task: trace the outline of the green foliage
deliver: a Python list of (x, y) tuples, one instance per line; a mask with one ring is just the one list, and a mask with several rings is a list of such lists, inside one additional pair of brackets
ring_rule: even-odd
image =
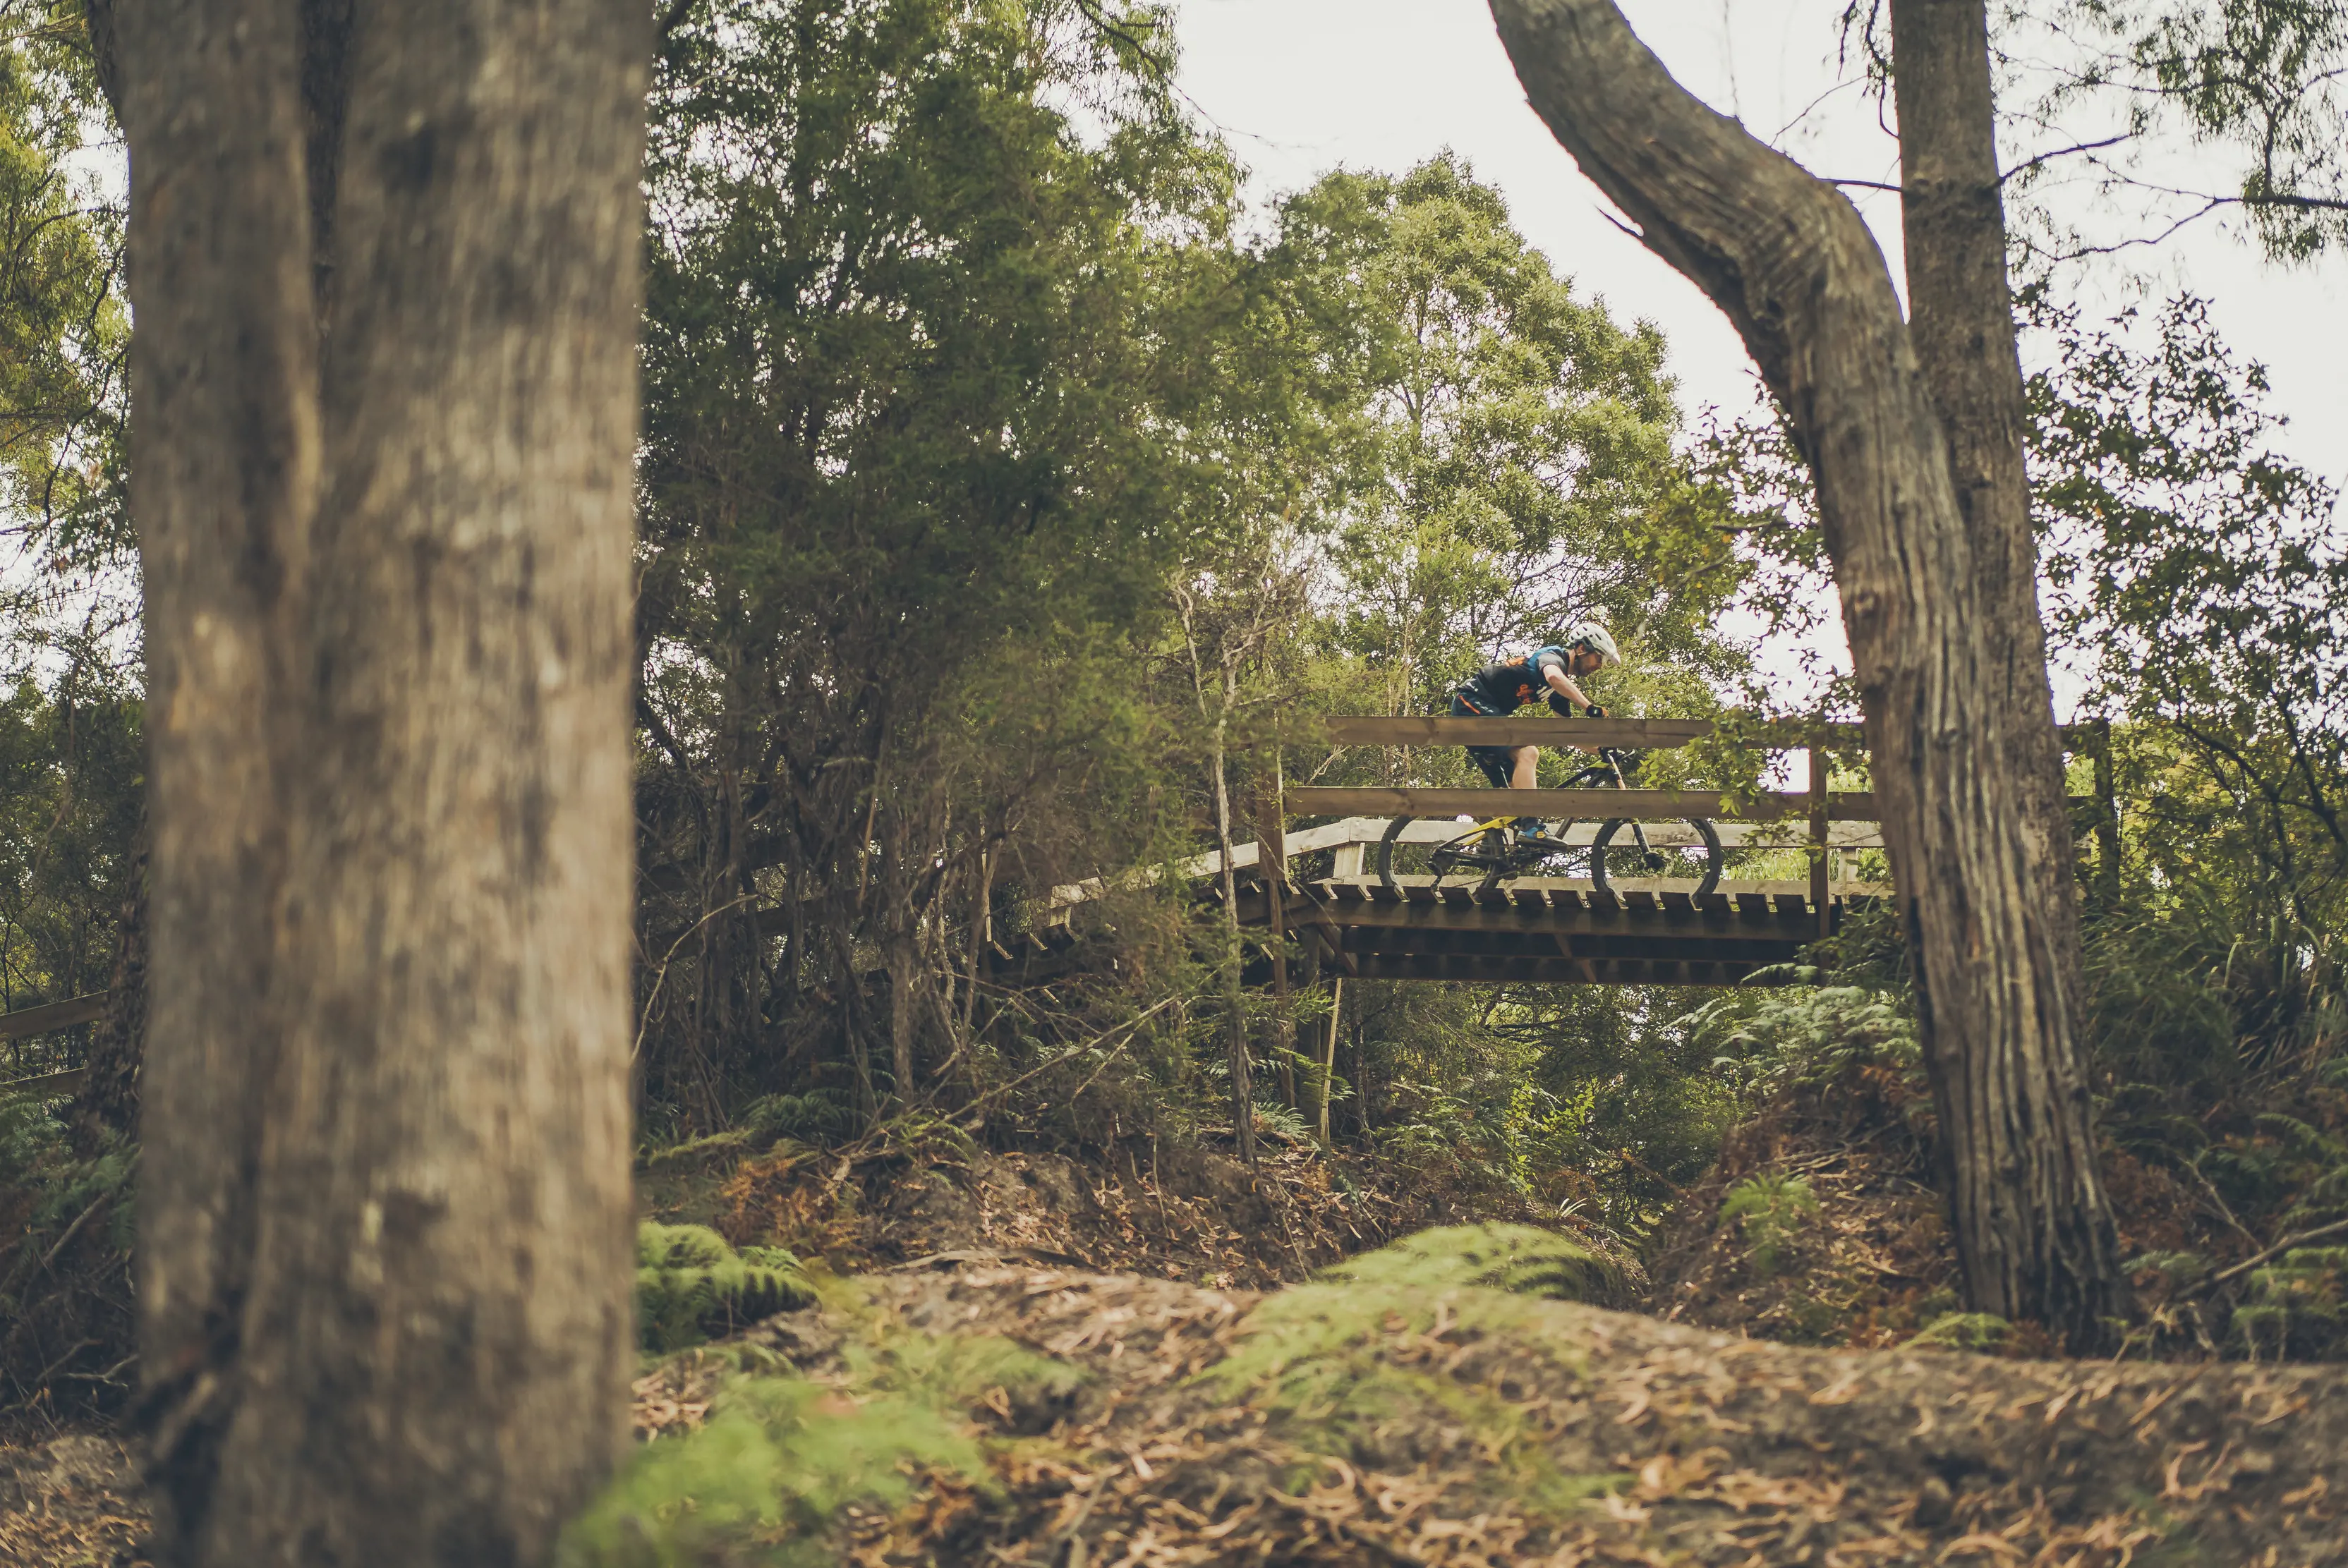
[[(2183, 130), (2199, 149), (2228, 149), (2241, 158), (2232, 190), (2214, 190), (2203, 210), (2238, 203), (2271, 259), (2310, 261), (2348, 236), (2348, 169), (2342, 164), (2338, 131), (2348, 110), (2341, 82), (2348, 71), (2348, 6), (2330, 0), (2067, 0), (2051, 10), (2051, 17), (2077, 31), (2087, 50), (2085, 65), (2066, 74), (2040, 112), (2061, 113), (2065, 106), (2098, 92), (2112, 92), (2119, 102), (2115, 127), (2137, 138), (2166, 125)], [(2146, 187), (2147, 197), (2188, 195), (2155, 184)]]
[(1725, 554), (1718, 535), (1671, 512), (1684, 478), (1672, 445), (1678, 423), (1658, 332), (1646, 323), (1625, 331), (1597, 302), (1582, 300), (1512, 225), (1503, 198), (1447, 152), (1398, 177), (1347, 170), (1329, 175), (1282, 205), (1280, 245), (1312, 290), (1345, 313), (1364, 444), (1359, 496), (1337, 531), (1335, 563), (1347, 589), (1334, 628), (1339, 646), (1363, 659), (1388, 712), (1436, 712), (1447, 687), (1503, 643), (1538, 641), (1582, 614), (1609, 620), (1635, 665), (1676, 662), (1712, 673), (1735, 665), (1735, 655), (1712, 631), (1704, 591), (1655, 592), (1657, 558), (1673, 550)]
[(1321, 1271), (1321, 1280), (1375, 1287), (1433, 1290), (1474, 1286), (1596, 1304), (1618, 1303), (1628, 1292), (1622, 1267), (1568, 1236), (1523, 1225), (1486, 1224), (1437, 1228), (1423, 1232)]
[(793, 1254), (778, 1247), (748, 1247), (738, 1254), (714, 1231), (696, 1225), (666, 1225), (644, 1221), (638, 1229), (635, 1296), (640, 1340), (646, 1350), (661, 1354), (732, 1332), (768, 1315), (814, 1305), (818, 1293)]
[[(645, 773), (640, 793), (647, 863), (691, 869), (647, 918), (697, 938), (649, 1011), (647, 1091), (684, 1129), (710, 1130), (756, 1093), (843, 1093), (860, 1124), (876, 1117), (907, 1028), (931, 1061), (965, 1045), (962, 999), (939, 994), (971, 950), (959, 923), (992, 916), (1001, 937), (1053, 883), (1156, 858), (1174, 847), (1158, 762), (1166, 738), (1135, 692), (1169, 572), (1241, 513), (1282, 512), (1291, 406), (1310, 361), (1286, 351), (1254, 257), (1230, 239), (1230, 163), (1179, 110), (1154, 14), (1074, 2), (975, 8), (935, 0), (730, 0), (695, 10), (667, 41), (654, 83), (643, 487)], [(780, 922), (752, 908), (760, 885), (792, 889)], [(884, 970), (918, 998), (895, 1011), (874, 980)]]
[(138, 1161), (136, 1149), (108, 1143), (87, 1154), (76, 1151), (64, 1127), (33, 1097), (0, 1095), (0, 1381), (5, 1381), (10, 1409), (23, 1401), (52, 1413), (88, 1412), (103, 1416), (118, 1409), (132, 1391), (121, 1374), (135, 1350), (133, 1307), (128, 1285)]
[(1065, 1399), (1076, 1384), (1070, 1369), (999, 1337), (923, 1334), (863, 1313), (844, 1295), (838, 1304), (853, 1331), (837, 1377), (744, 1376), (719, 1389), (708, 1422), (695, 1433), (649, 1444), (568, 1532), (558, 1559), (567, 1568), (679, 1568), (715, 1561), (762, 1563), (783, 1568), (838, 1561), (827, 1533), (843, 1508), (856, 1504), (892, 1509), (907, 1501), (922, 1472), (948, 1473), (981, 1489), (993, 1485), (983, 1447), (972, 1434), (967, 1411), (989, 1397), (1025, 1403)]
[[(20, 0), (7, 8), (7, 28), (0, 42), (0, 513), (28, 530), (47, 571), (72, 574), (124, 563), (133, 548), (122, 503), (124, 385), (129, 322), (120, 293), (124, 212), (90, 172), (105, 115), (88, 56), (79, 5), (71, 0)], [(23, 602), (12, 608), (41, 619), (42, 604)]]
[(1807, 1222), (1817, 1216), (1820, 1208), (1816, 1195), (1806, 1177), (1764, 1173), (1733, 1185), (1725, 1194), (1719, 1214), (1721, 1223), (1739, 1225), (1756, 1269), (1764, 1277), (1776, 1273)]
[(1997, 1351), (2013, 1331), (2008, 1321), (1993, 1314), (1952, 1312), (1935, 1317), (1901, 1348), (1908, 1349), (1989, 1354)]
[[(0, 698), (0, 1008), (19, 1008), (105, 989), (110, 982), (114, 953), (113, 928), (123, 893), (122, 876), (139, 819), (143, 766), (139, 703), (110, 694), (93, 672), (83, 667), (48, 689), (27, 679)], [(0, 1046), (0, 1077), (79, 1064), (80, 1033)]]

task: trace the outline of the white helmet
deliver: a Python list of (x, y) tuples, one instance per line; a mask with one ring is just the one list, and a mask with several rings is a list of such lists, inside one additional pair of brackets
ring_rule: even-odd
[(1565, 646), (1584, 645), (1601, 656), (1603, 667), (1618, 665), (1622, 661), (1616, 644), (1605, 629), (1595, 622), (1585, 620), (1575, 624), (1561, 635), (1560, 641)]

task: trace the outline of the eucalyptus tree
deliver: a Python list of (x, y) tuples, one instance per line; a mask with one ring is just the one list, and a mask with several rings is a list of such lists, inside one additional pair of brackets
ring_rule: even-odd
[(1167, 812), (1138, 804), (1156, 790), (1147, 655), (1170, 571), (1242, 508), (1281, 507), (1257, 476), (1279, 471), (1284, 412), (1313, 373), (1285, 349), (1287, 317), (1230, 231), (1234, 172), (1219, 146), (1198, 133), (1168, 84), (1169, 42), (1139, 8), (1109, 28), (1090, 4), (974, 7), (937, 0), (726, 0), (692, 11), (666, 42), (654, 81), (640, 630), (647, 925), (663, 946), (688, 928), (695, 957), (648, 1011), (647, 1094), (705, 1125), (742, 1089), (827, 1090), (869, 1115), (924, 1091), (927, 1070), (954, 1052), (979, 979), (971, 945), (1010, 884), (1043, 891), (1093, 837), (1142, 856)]
[(1650, 323), (1621, 325), (1600, 302), (1584, 298), (1511, 223), (1503, 197), (1447, 152), (1399, 177), (1339, 170), (1284, 203), (1281, 241), (1328, 297), (1346, 303), (1354, 336), (1344, 345), (1357, 407), (1356, 484), (1332, 539), (1338, 640), (1375, 671), (1388, 711), (1426, 711), (1458, 674), (1504, 641), (1537, 638), (1583, 614), (1602, 618), (1650, 658), (1691, 661), (1715, 674), (1735, 661), (1705, 630), (1719, 579), (1661, 579), (1653, 546), (1684, 478), (1674, 450), (1680, 425), (1661, 332)]

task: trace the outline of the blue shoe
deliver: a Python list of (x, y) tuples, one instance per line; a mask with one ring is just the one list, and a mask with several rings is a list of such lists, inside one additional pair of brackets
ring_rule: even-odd
[(1520, 816), (1515, 820), (1512, 825), (1519, 836), (1533, 836), (1540, 835), (1543, 825), (1540, 819), (1529, 816)]

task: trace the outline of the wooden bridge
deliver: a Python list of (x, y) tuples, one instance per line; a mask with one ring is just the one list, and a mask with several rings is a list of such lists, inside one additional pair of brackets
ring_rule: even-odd
[[(1787, 968), (1807, 946), (1838, 930), (1849, 910), (1890, 891), (1847, 876), (1850, 853), (1883, 845), (1871, 794), (1828, 792), (1827, 750), (1863, 746), (1858, 725), (1748, 725), (1756, 744), (1809, 751), (1809, 790), (1736, 796), (1715, 791), (1292, 788), (1264, 803), (1253, 842), (1233, 848), (1241, 925), (1297, 938), (1304, 972), (1291, 976), (1282, 942), (1251, 965), (1249, 979), (1282, 990), (1323, 978), (1719, 986)], [(1809, 875), (1803, 881), (1725, 881), (1707, 895), (1684, 883), (1524, 877), (1479, 897), (1474, 888), (1417, 877), (1377, 878), (1365, 862), (1394, 816), (1416, 816), (1405, 837), (1436, 843), (1458, 834), (1460, 815), (1479, 819), (1522, 815), (1575, 820), (1568, 843), (1588, 843), (1599, 820), (1626, 818), (1661, 825), (1650, 835), (1664, 843), (1673, 819), (1712, 819), (1726, 849), (1804, 848)], [(1404, 746), (1499, 744), (1652, 750), (1681, 746), (1715, 733), (1706, 721), (1557, 720), (1542, 718), (1336, 718), (1319, 721), (1330, 744)], [(1055, 917), (994, 952), (995, 977), (1012, 985), (1066, 972), (1077, 942), (1071, 917), (1099, 885), (1056, 888)], [(2098, 725), (2066, 728), (2065, 739), (2097, 759), (2095, 831), (2111, 853), (2106, 733)], [(1182, 867), (1220, 899), (1221, 856), (1210, 853)], [(1294, 817), (1341, 817), (1291, 832)]]

